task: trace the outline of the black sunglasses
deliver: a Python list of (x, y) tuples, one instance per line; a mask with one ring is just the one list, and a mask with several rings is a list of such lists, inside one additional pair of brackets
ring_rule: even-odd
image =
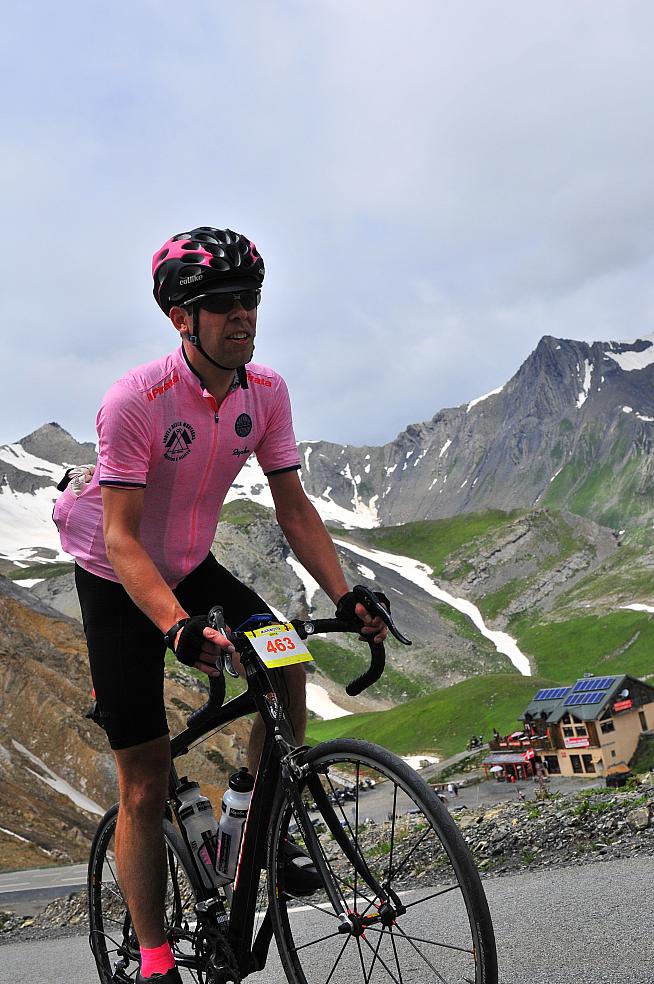
[(205, 295), (199, 302), (201, 308), (211, 313), (218, 314), (225, 314), (232, 310), (238, 301), (246, 311), (250, 311), (256, 308), (260, 302), (262, 292), (258, 289), (245, 289), (243, 290)]

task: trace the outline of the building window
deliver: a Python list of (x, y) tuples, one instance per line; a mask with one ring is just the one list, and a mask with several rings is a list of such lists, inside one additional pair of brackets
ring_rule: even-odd
[(593, 760), (592, 755), (588, 754), (582, 755), (584, 769), (586, 773), (595, 773), (596, 769)]
[(575, 731), (576, 736), (580, 736), (585, 737), (587, 736), (587, 731), (585, 727), (576, 726)]
[(574, 774), (583, 774), (583, 769), (581, 760), (579, 755), (571, 755), (570, 759), (572, 766)]
[(603, 734), (606, 734), (615, 731), (615, 726), (613, 721), (610, 717), (608, 720), (601, 722), (600, 729)]
[(560, 767), (558, 757), (549, 755), (545, 757), (545, 763), (548, 773), (553, 774), (560, 774)]
[(574, 737), (574, 729), (571, 727), (564, 727), (563, 729), (563, 733), (564, 737), (569, 738)]

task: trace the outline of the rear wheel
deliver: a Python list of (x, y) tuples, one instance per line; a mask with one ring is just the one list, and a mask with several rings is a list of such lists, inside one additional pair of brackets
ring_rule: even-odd
[[(91, 850), (88, 875), (88, 890), (90, 942), (102, 984), (118, 984), (135, 980), (139, 967), (139, 945), (126, 902), (117, 880), (114, 845), (118, 807), (114, 806), (106, 813), (97, 830)], [(169, 821), (163, 820), (167, 875), (165, 902), (165, 930), (172, 947), (185, 984), (201, 980), (196, 971), (197, 959), (194, 951), (196, 940), (196, 918), (194, 906), (201, 892), (188, 852), (180, 836)]]
[[(497, 965), (493, 928), (481, 881), (460, 831), (432, 789), (403, 761), (379, 746), (356, 740), (343, 739), (321, 744), (308, 751), (303, 761), (310, 766), (302, 781), (302, 798), (320, 840), (321, 852), (337, 886), (343, 912), (348, 913), (351, 926), (345, 934), (339, 930), (340, 920), (323, 889), (308, 898), (294, 897), (285, 887), (283, 843), (290, 832), (298, 846), (309, 852), (290, 804), (281, 797), (271, 825), (268, 856), (269, 904), (282, 965), (291, 984), (335, 984), (338, 980), (378, 984), (497, 984)], [(383, 898), (369, 883), (365, 865), (381, 887)]]

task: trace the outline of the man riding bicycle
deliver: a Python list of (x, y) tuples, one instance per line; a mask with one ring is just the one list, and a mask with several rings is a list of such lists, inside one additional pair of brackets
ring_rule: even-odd
[[(162, 826), (171, 756), (163, 693), (165, 648), (170, 647), (180, 661), (213, 676), (218, 675), (222, 651), (236, 656), (225, 635), (209, 627), (205, 617), (211, 605), (222, 604), (228, 625), (235, 628), (251, 614), (271, 611), (262, 599), (219, 564), (210, 551), (223, 501), (238, 472), (254, 452), (268, 480), (278, 522), (296, 556), (336, 605), (339, 617), (360, 616), (364, 633), (382, 642), (387, 627), (353, 602), (329, 534), (302, 488), (288, 392), (280, 374), (252, 361), (264, 265), (252, 241), (230, 230), (202, 227), (173, 236), (155, 253), (152, 266), (155, 299), (181, 337), (177, 351), (127, 372), (106, 394), (97, 417), (98, 462), (91, 481), (80, 491), (67, 488), (56, 504), (54, 516), (64, 549), (76, 558), (75, 573), (99, 714), (115, 757), (120, 797), (115, 853), (119, 879), (138, 936), (142, 959), (138, 981), (177, 984), (181, 981), (162, 927), (165, 874)], [(298, 741), (302, 743), (306, 724), (305, 671), (301, 664), (284, 668), (281, 688)], [(262, 720), (254, 720), (248, 752), (249, 771), (256, 772), (264, 733)], [(289, 851), (288, 865), (299, 864), (311, 889), (312, 868), (297, 849)]]

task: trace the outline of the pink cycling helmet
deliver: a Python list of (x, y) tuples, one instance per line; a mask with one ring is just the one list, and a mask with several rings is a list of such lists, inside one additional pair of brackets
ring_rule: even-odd
[(153, 294), (157, 302), (167, 316), (171, 307), (192, 305), (206, 295), (239, 289), (260, 288), (265, 274), (263, 261), (252, 242), (242, 235), (231, 230), (205, 226), (175, 235), (166, 242), (153, 256), (152, 271), (154, 282)]

